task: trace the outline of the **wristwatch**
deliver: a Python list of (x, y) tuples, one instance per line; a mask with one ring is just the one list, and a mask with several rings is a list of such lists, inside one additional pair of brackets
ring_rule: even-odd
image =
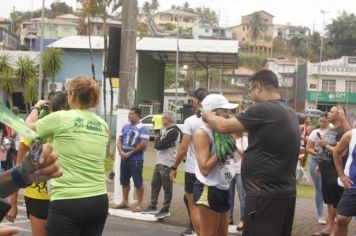
[(34, 107), (31, 107), (30, 112), (31, 114), (32, 110), (37, 110), (39, 115), (40, 109), (40, 108), (36, 106), (32, 106)]

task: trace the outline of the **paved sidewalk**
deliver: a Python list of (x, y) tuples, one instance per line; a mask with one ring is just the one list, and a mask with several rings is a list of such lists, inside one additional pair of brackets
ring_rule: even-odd
[[(293, 236), (305, 236), (310, 235), (314, 232), (319, 231), (324, 227), (317, 223), (316, 211), (314, 201), (314, 199), (298, 198), (296, 205), (296, 209), (293, 227)], [(160, 221), (161, 224), (165, 224), (177, 226), (184, 226), (188, 224), (188, 215), (183, 201), (184, 187), (183, 185), (175, 184), (174, 187), (173, 198), (171, 206), (171, 216), (170, 216)], [(155, 153), (152, 142), (150, 142), (145, 155), (145, 165), (155, 166)], [(144, 207), (148, 206), (150, 202), (151, 188), (150, 182), (144, 182), (145, 189), (144, 198)], [(349, 227), (349, 236), (356, 236), (356, 221), (352, 221)], [(163, 190), (162, 188), (159, 199), (158, 208), (162, 207), (163, 197)], [(113, 183), (108, 183), (108, 188), (109, 192), (113, 192)], [(238, 199), (236, 195), (235, 205), (235, 209), (238, 209)], [(238, 219), (238, 210), (235, 210), (235, 219)], [(326, 213), (326, 206), (325, 211)]]

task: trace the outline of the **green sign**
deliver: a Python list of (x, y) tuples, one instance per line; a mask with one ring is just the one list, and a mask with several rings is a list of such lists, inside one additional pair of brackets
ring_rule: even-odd
[[(345, 103), (356, 104), (356, 93), (335, 92), (325, 92), (319, 91), (321, 92), (311, 91), (307, 91), (307, 99), (310, 103), (311, 102), (318, 100), (318, 102), (328, 102)], [(318, 93), (318, 99), (316, 99), (317, 95)]]

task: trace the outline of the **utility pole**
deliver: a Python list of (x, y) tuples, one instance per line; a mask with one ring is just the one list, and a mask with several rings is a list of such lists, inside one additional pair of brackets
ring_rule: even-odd
[(321, 65), (323, 49), (323, 38), (324, 34), (325, 20), (325, 14), (331, 12), (329, 11), (322, 10), (320, 11), (323, 15), (322, 22), (322, 27), (320, 35), (320, 53), (319, 64), (318, 75), (317, 84), (316, 101), (316, 109), (318, 109), (318, 105), (319, 93), (320, 92), (319, 89), (320, 78), (321, 70)]
[(43, 49), (44, 45), (43, 41), (44, 35), (44, 16), (45, 0), (42, 0), (42, 4), (41, 21), (41, 30), (40, 47), (40, 61), (39, 70), (38, 87), (38, 100), (41, 100), (42, 98), (42, 92), (43, 72)]
[(179, 17), (177, 14), (176, 19), (176, 63), (175, 86), (175, 105), (174, 110), (177, 114), (178, 98), (178, 85), (179, 67)]
[(122, 34), (120, 56), (120, 75), (119, 104), (120, 108), (129, 108), (133, 106), (135, 102), (135, 77), (136, 55), (136, 24), (137, 4), (137, 0), (122, 0)]

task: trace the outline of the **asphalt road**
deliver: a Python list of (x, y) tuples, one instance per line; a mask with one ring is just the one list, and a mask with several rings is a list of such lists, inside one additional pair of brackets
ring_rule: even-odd
[[(150, 236), (155, 235), (155, 236), (178, 235), (184, 231), (185, 227), (180, 227), (164, 224), (164, 221), (158, 222), (148, 222), (122, 218), (110, 216), (108, 216), (103, 234), (103, 236), (138, 236), (136, 235), (145, 236)], [(5, 220), (0, 224), (0, 228), (1, 227), (8, 225), (20, 227), (21, 231), (20, 236), (32, 236), (30, 224), (29, 220), (27, 218), (25, 208), (21, 203), (18, 207), (18, 215), (15, 223), (8, 222)]]

